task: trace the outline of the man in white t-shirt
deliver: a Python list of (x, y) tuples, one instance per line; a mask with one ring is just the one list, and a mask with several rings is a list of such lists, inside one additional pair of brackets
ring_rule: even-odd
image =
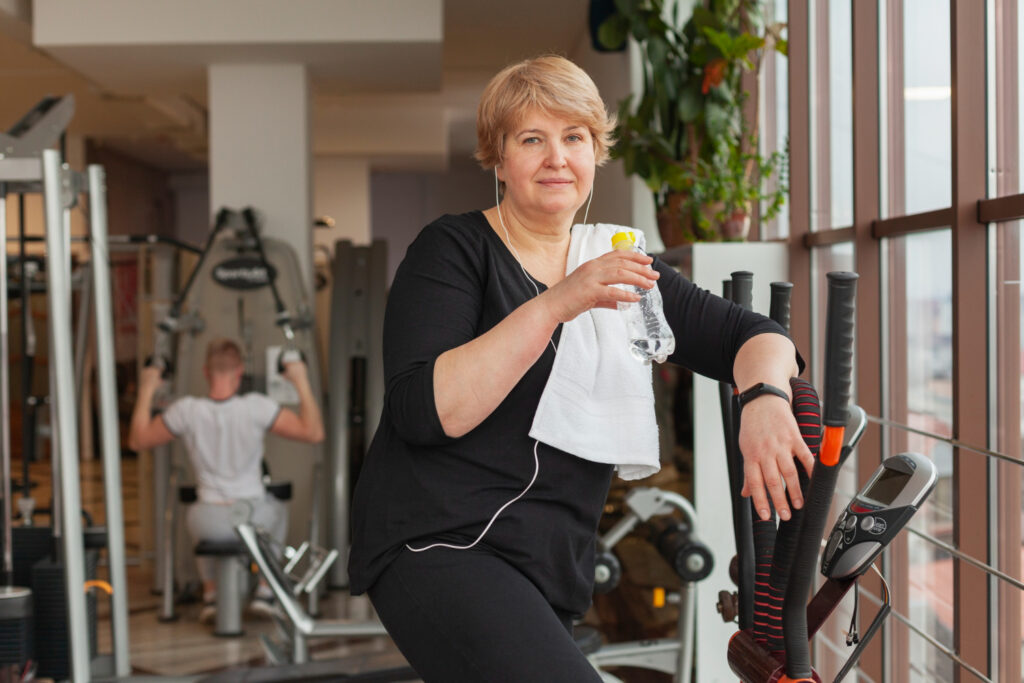
[[(324, 439), (324, 427), (319, 405), (312, 392), (305, 363), (299, 362), (286, 363), (283, 374), (296, 388), (299, 398), (298, 412), (282, 407), (265, 395), (257, 393), (237, 394), (245, 370), (240, 345), (229, 339), (215, 339), (208, 344), (204, 372), (210, 388), (206, 397), (187, 396), (178, 399), (159, 415), (152, 416), (153, 397), (162, 382), (160, 368), (144, 368), (140, 375), (138, 397), (132, 415), (128, 446), (136, 451), (152, 448), (179, 438), (184, 441), (196, 477), (198, 501), (189, 507), (187, 522), (193, 540), (229, 541), (237, 539), (232, 522), (231, 507), (240, 502), (250, 508), (252, 523), (267, 530), (280, 542), (284, 543), (288, 522), (287, 507), (265, 491), (262, 478), (265, 435), (267, 431), (286, 438), (316, 444)], [(197, 562), (203, 586), (204, 607), (199, 618), (204, 621), (213, 620), (215, 593), (215, 572), (212, 558), (198, 557)], [(251, 607), (262, 613), (272, 608), (269, 586), (261, 583)]]

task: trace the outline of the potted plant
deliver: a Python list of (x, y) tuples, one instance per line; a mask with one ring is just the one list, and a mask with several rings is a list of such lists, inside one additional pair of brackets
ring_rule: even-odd
[[(761, 220), (770, 220), (780, 211), (786, 196), (787, 158), (781, 151), (762, 156), (758, 149), (757, 122), (744, 119), (744, 105), (748, 96), (741, 84), (745, 70), (757, 74), (764, 51), (773, 49), (785, 54), (787, 45), (782, 36), (784, 24), (763, 25), (759, 0), (700, 0), (689, 17), (682, 20), (678, 0), (615, 0), (615, 11), (599, 28), (599, 40), (609, 48), (620, 47), (630, 35), (639, 47), (644, 80), (639, 98), (629, 97), (620, 103), (617, 139), (612, 155), (623, 160), (626, 173), (641, 177), (654, 194), (661, 236), (666, 247), (696, 241), (745, 239), (754, 205), (762, 206)], [(777, 181), (772, 187), (768, 181), (774, 175)]]

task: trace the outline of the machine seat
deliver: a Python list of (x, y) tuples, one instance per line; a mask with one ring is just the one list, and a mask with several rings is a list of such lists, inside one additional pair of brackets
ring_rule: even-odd
[[(266, 490), (277, 499), (284, 502), (289, 501), (292, 497), (292, 483), (289, 481), (271, 482), (265, 486)], [(197, 502), (198, 498), (197, 489), (196, 485), (185, 485), (179, 487), (178, 492), (179, 501), (183, 504), (191, 504)]]
[(240, 556), (249, 555), (245, 545), (241, 540), (223, 541), (202, 540), (195, 547), (195, 554), (199, 556), (214, 556), (218, 557), (233, 556)]

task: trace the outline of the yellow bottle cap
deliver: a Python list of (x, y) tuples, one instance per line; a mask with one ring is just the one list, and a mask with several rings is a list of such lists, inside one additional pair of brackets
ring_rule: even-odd
[(634, 234), (628, 231), (621, 231), (614, 234), (611, 239), (611, 242), (613, 249), (622, 250), (631, 250), (635, 244), (636, 240)]

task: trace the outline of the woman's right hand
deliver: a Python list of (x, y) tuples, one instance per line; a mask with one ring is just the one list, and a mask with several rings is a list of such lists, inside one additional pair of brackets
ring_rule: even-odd
[(537, 298), (546, 304), (553, 317), (560, 323), (568, 322), (584, 312), (596, 308), (615, 309), (618, 302), (637, 302), (641, 295), (613, 285), (633, 285), (648, 289), (653, 288), (661, 274), (649, 266), (654, 259), (646, 254), (630, 251), (613, 251), (582, 264), (566, 277)]

